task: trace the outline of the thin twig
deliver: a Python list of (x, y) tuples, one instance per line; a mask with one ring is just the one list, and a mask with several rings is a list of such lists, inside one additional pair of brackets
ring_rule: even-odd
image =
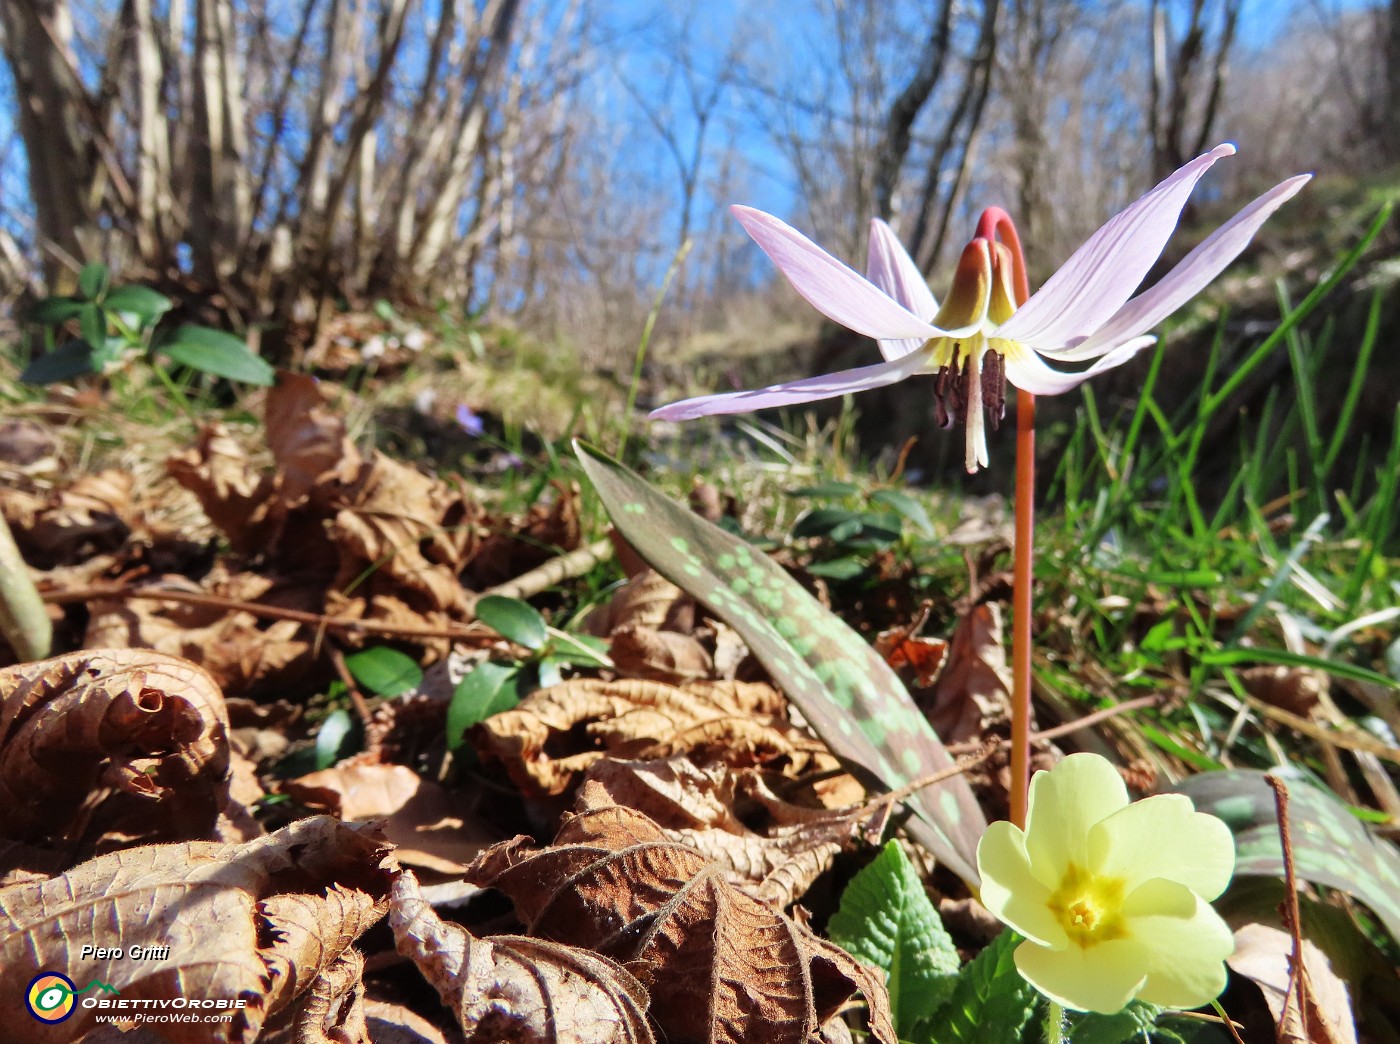
[(610, 538), (602, 538), (591, 544), (551, 559), (541, 565), (509, 581), (486, 590), (472, 597), (471, 603), (486, 595), (499, 595), (517, 598), (527, 598), (567, 579), (575, 578), (586, 573), (598, 564), (611, 558), (614, 552)]
[(1285, 925), (1293, 940), (1288, 989), (1278, 1021), (1280, 1028), (1286, 1023), (1288, 1004), (1296, 998), (1299, 1025), (1306, 1027), (1308, 1021), (1306, 1011), (1306, 976), (1304, 967), (1300, 909), (1297, 893), (1297, 881), (1291, 839), (1291, 828), (1289, 818), (1289, 796), (1285, 782), (1272, 774), (1266, 774), (1265, 779), (1274, 792), (1278, 825), (1284, 868), (1286, 895), (1280, 909)]

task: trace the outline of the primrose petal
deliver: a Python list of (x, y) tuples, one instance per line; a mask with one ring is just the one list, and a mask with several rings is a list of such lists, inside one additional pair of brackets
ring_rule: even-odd
[(1062, 950), (1053, 950), (1026, 941), (1014, 953), (1015, 963), (1022, 976), (1042, 993), (1068, 1008), (1110, 1014), (1120, 1011), (1137, 995), (1147, 978), (1149, 962), (1147, 948), (1136, 938), (1125, 938), (1085, 948), (1072, 945)]
[(1190, 798), (1173, 794), (1148, 797), (1117, 812), (1090, 828), (1089, 859), (1097, 872), (1122, 878), (1130, 892), (1146, 881), (1157, 878), (1179, 883), (1208, 901), (1223, 893), (1233, 873), (1235, 861), (1234, 838), (1225, 823), (1215, 816), (1196, 812)]
[(1146, 882), (1127, 897), (1123, 908), (1133, 937), (1147, 943), (1147, 978), (1138, 997), (1143, 1001), (1164, 1006), (1189, 1009), (1207, 1004), (1225, 989), (1227, 974), (1224, 962), (1234, 950), (1234, 939), (1229, 927), (1210, 905), (1183, 885), (1161, 879)]
[(1009, 822), (999, 821), (989, 825), (978, 845), (977, 854), (978, 869), (981, 880), (981, 901), (994, 916), (1036, 943), (1058, 949), (1069, 945), (1069, 937), (1049, 907), (1050, 889), (1034, 876), (1026, 850), (1024, 833)]
[(1035, 876), (1052, 888), (1057, 887), (1072, 866), (1089, 866), (1088, 838), (1091, 827), (1129, 804), (1127, 788), (1117, 770), (1104, 758), (1091, 754), (1074, 754), (1064, 759), (1050, 770), (1036, 773), (1030, 781), (1026, 833), (1026, 847)]

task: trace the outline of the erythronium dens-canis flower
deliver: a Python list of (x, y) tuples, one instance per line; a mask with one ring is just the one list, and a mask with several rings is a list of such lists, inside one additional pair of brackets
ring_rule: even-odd
[[(971, 472), (988, 463), (984, 414), (990, 408), (994, 424), (1001, 418), (1004, 380), (1034, 395), (1056, 395), (1126, 361), (1156, 339), (1147, 332), (1195, 296), (1243, 250), (1267, 218), (1309, 180), (1310, 174), (1291, 177), (1257, 198), (1209, 236), (1148, 291), (1130, 297), (1161, 254), (1196, 183), (1216, 161), (1234, 153), (1234, 146), (1224, 143), (1183, 166), (1095, 232), (1019, 309), (1012, 291), (1013, 255), (994, 235), (998, 223), (1010, 224), (1003, 211), (989, 209), (962, 255), (948, 296), (940, 308), (917, 266), (886, 223), (872, 221), (866, 279), (776, 217), (752, 208), (735, 206), (732, 212), (802, 297), (833, 321), (877, 340), (885, 362), (749, 391), (701, 396), (655, 409), (652, 419), (681, 420), (810, 402), (891, 384), (918, 374), (938, 374), (935, 390), (940, 423), (966, 419), (966, 468)], [(1060, 363), (1095, 362), (1072, 374), (1052, 368), (1045, 360)]]

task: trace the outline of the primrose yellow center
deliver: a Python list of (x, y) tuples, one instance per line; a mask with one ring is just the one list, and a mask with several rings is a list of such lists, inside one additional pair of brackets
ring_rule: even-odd
[(1069, 867), (1059, 887), (1051, 895), (1048, 906), (1073, 943), (1083, 948), (1125, 937), (1127, 933), (1122, 913), (1125, 885), (1124, 880), (1094, 874), (1072, 863)]
[(969, 243), (958, 264), (950, 291), (933, 321), (936, 326), (961, 332), (957, 337), (934, 337), (924, 347), (935, 369), (952, 369), (960, 372), (969, 360), (979, 360), (989, 349), (1004, 355), (1016, 347), (1013, 343), (987, 335), (1010, 319), (1016, 308), (1012, 282), (1012, 262), (1010, 252), (1003, 244), (980, 238)]

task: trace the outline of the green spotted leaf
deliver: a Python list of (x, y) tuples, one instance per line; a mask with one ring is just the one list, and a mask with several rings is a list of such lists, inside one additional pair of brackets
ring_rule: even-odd
[(888, 842), (873, 862), (859, 872), (842, 893), (839, 909), (827, 925), (830, 938), (849, 953), (885, 972), (892, 1014), (901, 1039), (912, 1039), (916, 1025), (930, 1016), (952, 993), (961, 963), (957, 951), (914, 868), (896, 841)]
[[(857, 633), (822, 605), (766, 555), (659, 493), (632, 471), (584, 443), (574, 446), (615, 527), (644, 560), (734, 628), (833, 752), (870, 784), (889, 790), (952, 766), (952, 759), (891, 668)], [(909, 832), (959, 876), (976, 885), (975, 850), (987, 822), (966, 780), (960, 775), (919, 791), (907, 801), (915, 815), (908, 823)]]
[[(1300, 778), (1288, 778), (1290, 831), (1296, 874), (1308, 881), (1346, 892), (1373, 909), (1393, 938), (1400, 942), (1400, 854), (1392, 842), (1374, 837), (1339, 799)], [(1232, 770), (1196, 774), (1171, 788), (1191, 798), (1197, 809), (1218, 816), (1228, 824), (1235, 836), (1237, 851), (1236, 876), (1283, 877), (1284, 871), (1273, 790), (1265, 780), (1265, 773), (1257, 770)]]

